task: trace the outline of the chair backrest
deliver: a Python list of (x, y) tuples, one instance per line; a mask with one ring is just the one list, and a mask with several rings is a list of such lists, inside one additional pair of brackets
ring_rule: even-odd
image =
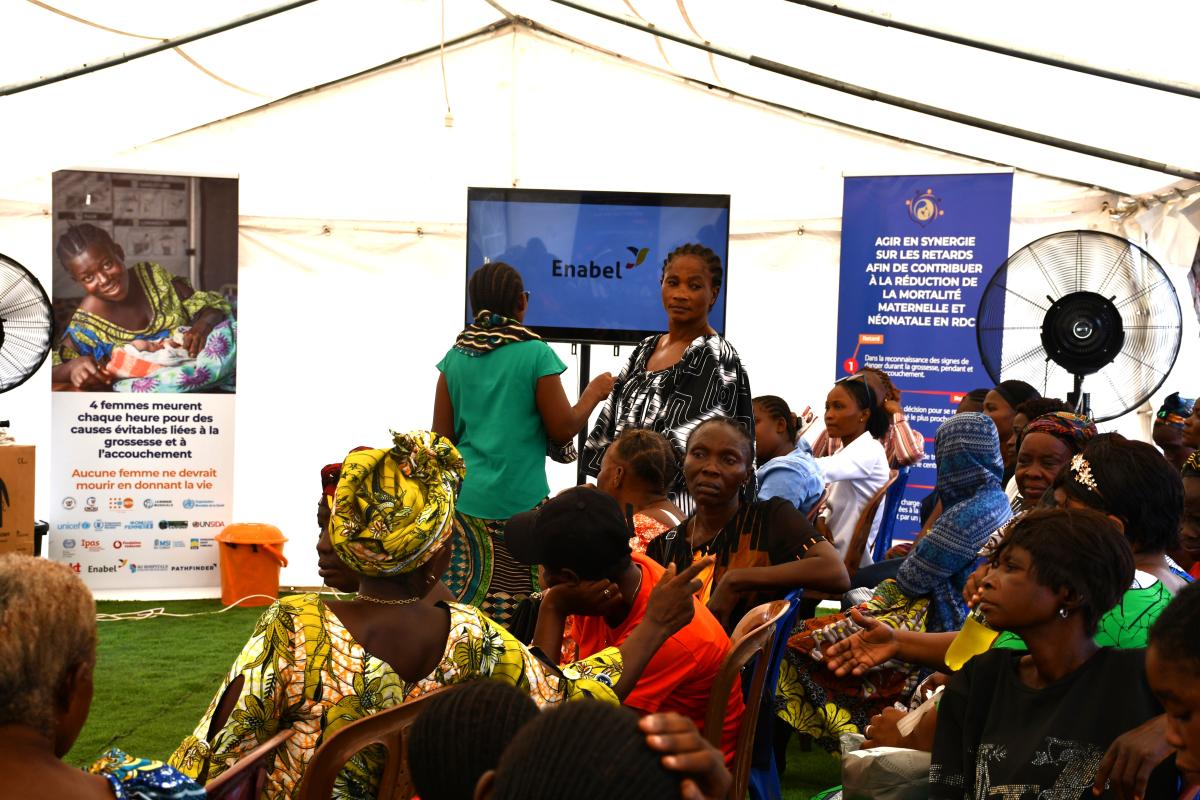
[(206, 796), (212, 800), (257, 800), (266, 781), (268, 757), (295, 733), (292, 729), (284, 729), (246, 754), (231, 767), (205, 785)]
[(720, 746), (729, 696), (737, 682), (741, 681), (743, 669), (753, 658), (754, 668), (744, 695), (747, 699), (738, 739), (733, 767), (733, 785), (728, 797), (743, 798), (746, 794), (752, 760), (753, 743), (765, 684), (776, 639), (780, 635), (779, 622), (792, 609), (788, 600), (777, 600), (753, 608), (739, 621), (731, 636), (731, 645), (713, 684), (703, 733), (706, 739), (715, 746)]
[(897, 470), (891, 470), (888, 480), (875, 494), (863, 509), (858, 519), (846, 553), (844, 561), (847, 571), (851, 577), (856, 573), (861, 561), (877, 514), (890, 486), (896, 481), (898, 474)]
[(810, 509), (806, 515), (810, 524), (815, 522), (827, 503), (829, 492), (829, 486), (826, 485), (816, 503)]
[(884, 560), (887, 551), (892, 545), (897, 514), (906, 487), (910, 472), (910, 466), (904, 466), (899, 469), (895, 480), (888, 489), (883, 507), (883, 516), (875, 542), (873, 546), (872, 557), (875, 562)]
[(382, 745), (387, 751), (377, 795), (378, 800), (410, 800), (415, 792), (412, 786), (407, 763), (406, 736), (430, 697), (453, 688), (447, 686), (347, 725), (321, 744), (306, 767), (296, 800), (328, 800), (332, 795), (335, 780), (347, 762), (362, 749), (375, 744)]

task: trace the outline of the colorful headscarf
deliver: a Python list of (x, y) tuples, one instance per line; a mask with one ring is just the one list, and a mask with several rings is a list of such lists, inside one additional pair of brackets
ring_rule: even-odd
[(1177, 391), (1166, 398), (1156, 414), (1155, 424), (1161, 424), (1182, 429), (1186, 420), (1194, 411), (1195, 399), (1181, 397)]
[(910, 597), (929, 596), (927, 630), (936, 632), (960, 629), (968, 612), (961, 595), (968, 575), (973, 571), (978, 551), (990, 535), (1011, 517), (1011, 509), (1001, 483), (1003, 470), (997, 430), (991, 419), (982, 413), (968, 412), (951, 416), (937, 430), (935, 441), (937, 472), (937, 492), (945, 508), (928, 534), (918, 541), (900, 568), (896, 579), (902, 591)]
[(484, 355), (500, 347), (511, 343), (542, 339), (539, 335), (526, 328), (517, 321), (484, 309), (475, 315), (474, 322), (466, 327), (457, 337), (454, 349), (467, 355), (475, 357)]
[(457, 449), (443, 436), (426, 430), (405, 434), (393, 432), (394, 446), (390, 449), (371, 449), (349, 453), (342, 465), (341, 476), (336, 487), (331, 528), (331, 542), (338, 556), (354, 571), (367, 576), (393, 576), (411, 572), (426, 562), (450, 538), (455, 501), (465, 473), (464, 463)]
[(1081, 453), (1088, 443), (1098, 432), (1094, 423), (1088, 418), (1069, 412), (1054, 412), (1037, 417), (1027, 424), (1022, 432), (1022, 439), (1032, 433), (1043, 433), (1059, 439), (1075, 454)]

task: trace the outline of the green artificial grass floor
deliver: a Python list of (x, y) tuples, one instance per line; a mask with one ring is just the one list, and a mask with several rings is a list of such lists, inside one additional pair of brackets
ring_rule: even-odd
[[(94, 698), (87, 724), (65, 760), (84, 767), (114, 745), (133, 755), (164, 760), (197, 724), (224, 675), (251, 632), (263, 608), (235, 608), (223, 613), (180, 618), (170, 617), (100, 622)], [(784, 800), (807, 800), (813, 794), (840, 782), (840, 760), (821, 751), (801, 752), (794, 736), (788, 755), (788, 771), (783, 780)], [(127, 613), (160, 606), (173, 615), (218, 611), (222, 606), (215, 600), (160, 602), (97, 602), (99, 614)]]

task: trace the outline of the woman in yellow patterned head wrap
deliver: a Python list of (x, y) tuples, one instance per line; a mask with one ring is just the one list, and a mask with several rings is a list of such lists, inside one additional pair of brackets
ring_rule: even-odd
[[(674, 577), (672, 569), (651, 597), (645, 620), (619, 648), (609, 648), (562, 668), (543, 661), (477, 608), (440, 599), (447, 593), (434, 590), (449, 563), (455, 499), (465, 469), (456, 448), (441, 435), (420, 431), (394, 435), (393, 448), (352, 452), (344, 459), (329, 530), (335, 551), (360, 577), (358, 593), (347, 602), (309, 593), (281, 599), (266, 611), (192, 735), (185, 739), (170, 758), (171, 765), (202, 781), (214, 778), (280, 729), (290, 728), (294, 735), (275, 752), (262, 797), (271, 800), (296, 797), (308, 762), (324, 739), (349, 723), (443, 687), (486, 676), (527, 691), (541, 708), (582, 697), (618, 702), (626, 696), (659, 646), (691, 619), (694, 569)], [(333, 798), (375, 797), (385, 753), (377, 746), (352, 757), (333, 786)]]
[(344, 462), (335, 494), (331, 530), (331, 541), (340, 558), (354, 571), (367, 576), (394, 576), (409, 573), (426, 563), (448, 540), (451, 534), (455, 499), (465, 471), (464, 463), (458, 451), (448, 439), (436, 433), (420, 431), (409, 434), (393, 433), (394, 445), (391, 449), (363, 450), (349, 454)]

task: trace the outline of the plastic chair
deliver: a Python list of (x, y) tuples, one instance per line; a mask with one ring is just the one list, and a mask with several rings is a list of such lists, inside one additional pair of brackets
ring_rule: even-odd
[(892, 470), (886, 483), (871, 499), (863, 509), (857, 522), (848, 547), (844, 561), (848, 573), (852, 578), (860, 565), (876, 517), (889, 489), (897, 481), (898, 474), (897, 470)]
[(408, 769), (406, 750), (407, 735), (429, 698), (454, 687), (439, 689), (347, 725), (320, 745), (307, 766), (297, 794), (297, 800), (328, 800), (332, 795), (335, 780), (347, 762), (362, 749), (375, 744), (382, 745), (387, 751), (377, 796), (378, 800), (410, 800), (415, 793)]
[(729, 695), (737, 681), (742, 680), (743, 669), (754, 659), (755, 664), (749, 680), (748, 688), (744, 688), (744, 697), (748, 698), (738, 737), (733, 765), (733, 783), (728, 797), (733, 798), (744, 798), (748, 789), (754, 742), (763, 693), (771, 658), (779, 632), (779, 622), (790, 610), (788, 600), (778, 600), (752, 608), (737, 624), (731, 637), (731, 645), (713, 684), (703, 733), (706, 739), (715, 746), (720, 747)]
[(280, 745), (287, 741), (295, 732), (286, 728), (253, 749), (236, 762), (233, 766), (205, 785), (206, 796), (211, 800), (255, 800), (260, 796), (266, 780), (268, 759)]
[(888, 490), (883, 509), (883, 516), (872, 552), (873, 561), (878, 562), (884, 560), (886, 554), (892, 545), (897, 514), (906, 487), (911, 467), (906, 466), (899, 469), (896, 479)]
[(807, 513), (806, 515), (810, 524), (814, 523), (826, 505), (829, 493), (829, 486), (826, 485), (817, 501)]
[(791, 631), (795, 624), (804, 592), (803, 588), (798, 588), (786, 596), (784, 601), (789, 604), (789, 610), (779, 621), (761, 699), (762, 705), (754, 741), (753, 755), (749, 779), (749, 792), (752, 800), (780, 800), (782, 792), (775, 756), (774, 737), (775, 714), (774, 705), (781, 663)]

